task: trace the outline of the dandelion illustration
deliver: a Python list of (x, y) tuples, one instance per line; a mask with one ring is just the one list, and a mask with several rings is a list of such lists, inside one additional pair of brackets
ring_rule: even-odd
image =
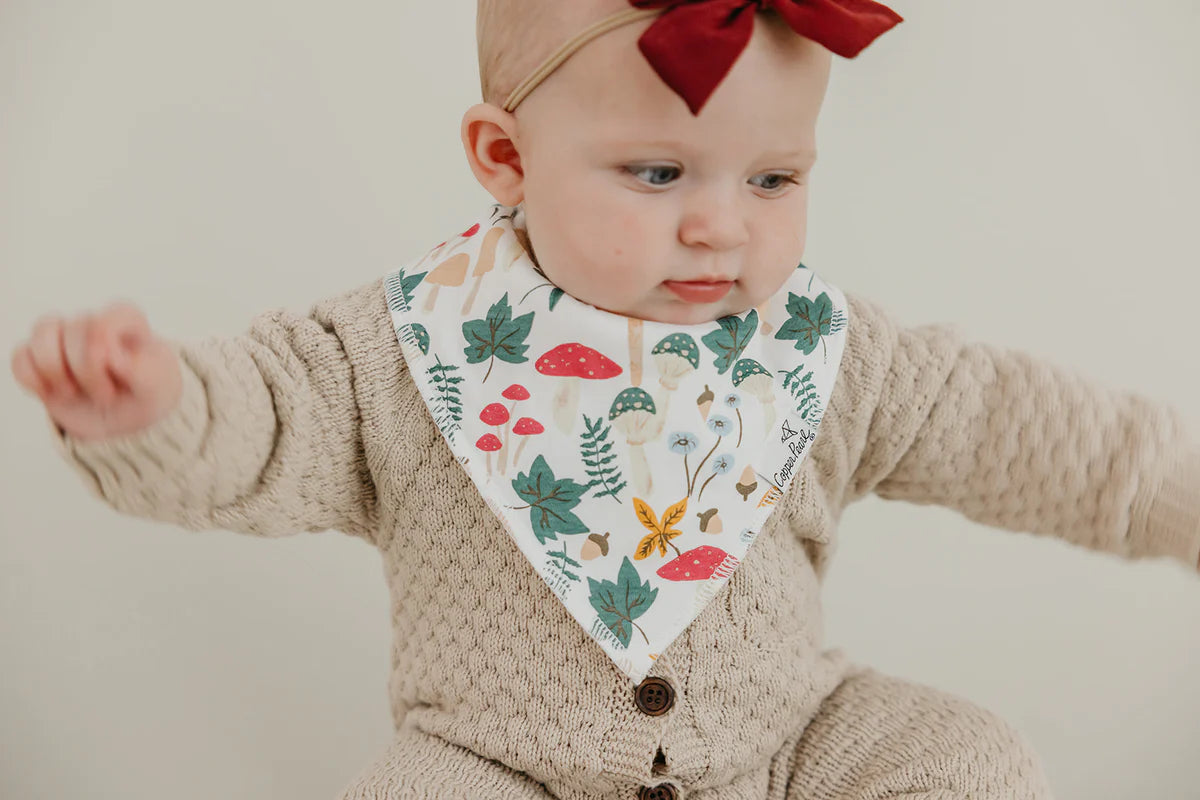
[(711, 481), (718, 476), (728, 474), (734, 467), (734, 458), (733, 454), (727, 453), (717, 457), (712, 466), (712, 475), (704, 482), (697, 497), (697, 501), (701, 498), (704, 490)]
[(738, 430), (739, 430), (737, 446), (740, 447), (743, 434), (743, 420), (740, 412), (741, 398), (737, 393), (729, 393), (724, 399), (725, 404), (735, 410), (738, 420)]
[(729, 435), (732, 431), (732, 423), (727, 417), (716, 415), (710, 418), (707, 423), (710, 430), (721, 437)]
[(670, 451), (684, 456), (685, 480), (689, 497), (692, 486), (690, 469), (688, 463), (688, 455), (699, 447), (699, 441), (695, 435), (687, 432), (674, 432), (668, 438), (668, 446)]
[(673, 453), (686, 455), (694, 451), (698, 446), (698, 441), (694, 434), (678, 432), (672, 434), (669, 438), (669, 448)]

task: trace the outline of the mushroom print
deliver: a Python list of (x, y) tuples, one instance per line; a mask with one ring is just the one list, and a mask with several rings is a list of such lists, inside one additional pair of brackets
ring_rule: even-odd
[(686, 333), (675, 333), (664, 338), (654, 347), (651, 354), (659, 373), (659, 381), (666, 391), (662, 401), (662, 413), (666, 413), (669, 405), (670, 393), (678, 388), (680, 379), (699, 367), (699, 349), (694, 339)]
[(511, 422), (517, 403), (529, 399), (531, 395), (525, 387), (520, 384), (514, 383), (505, 389), (502, 395), (505, 399), (512, 400), (512, 404), (508, 410), (509, 414), (510, 428), (505, 428), (504, 447), (500, 457), (499, 471), (502, 476), (506, 471), (506, 462), (509, 444), (509, 432), (511, 428)]
[(684, 552), (658, 569), (656, 574), (664, 579), (674, 581), (693, 581), (708, 580), (715, 577), (719, 579), (727, 577), (732, 574), (738, 563), (737, 558), (716, 547), (703, 545)]
[(743, 359), (738, 361), (734, 368), (733, 381), (734, 387), (740, 387), (758, 399), (763, 406), (765, 429), (765, 434), (769, 434), (772, 429), (776, 416), (774, 406), (774, 382), (771, 374), (758, 362), (753, 359)]
[(426, 260), (437, 260), (446, 250), (449, 244), (449, 250), (453, 250), (479, 232), (481, 228), (480, 224), (476, 224), (455, 238), (442, 243), (431, 253), (427, 256)]
[(628, 317), (628, 333), (630, 357), (630, 376), (631, 384), (635, 387), (640, 386), (643, 368), (643, 319)]
[(767, 314), (768, 312), (768, 302), (764, 302), (763, 304), (757, 307), (758, 314), (761, 321), (760, 334), (764, 336), (767, 336), (775, 329), (768, 320)]
[(492, 453), (500, 450), (502, 445), (498, 437), (489, 433), (481, 437), (476, 443), (477, 448), (487, 453), (487, 473), (490, 477), (492, 473)]
[[(491, 403), (482, 410), (480, 414), (480, 419), (484, 424), (495, 427), (499, 433), (499, 427), (504, 425), (509, 419), (509, 412), (504, 406), (499, 403)], [(496, 440), (498, 446), (488, 452), (500, 451), (503, 445), (500, 441), (499, 437), (493, 434), (487, 434)], [(489, 454), (489, 474), (491, 474), (490, 459)]]
[(430, 287), (424, 306), (425, 312), (432, 312), (435, 307), (439, 289), (443, 287), (459, 287), (464, 283), (470, 262), (470, 256), (465, 253), (459, 253), (443, 262), (426, 275), (425, 281)]
[(471, 290), (462, 308), (461, 312), (464, 317), (469, 314), (477, 295), (484, 275), (494, 269), (496, 258), (496, 250), (498, 242), (505, 232), (502, 227), (495, 227), (490, 229), (483, 239), (480, 254), (472, 274), (475, 280)]
[(530, 437), (540, 434), (544, 432), (544, 428), (542, 424), (536, 420), (528, 417), (521, 417), (512, 428), (512, 434), (522, 437), (522, 439), (513, 458), (512, 466), (516, 471), (519, 459), (524, 448)]
[(615, 399), (610, 409), (609, 419), (617, 430), (625, 436), (629, 449), (633, 487), (642, 495), (648, 494), (652, 487), (652, 479), (643, 446), (646, 442), (655, 439), (661, 431), (662, 423), (656, 420), (656, 407), (650, 395), (641, 388), (632, 387), (622, 391)]
[(553, 413), (556, 424), (561, 431), (569, 434), (574, 426), (579, 397), (579, 385), (581, 380), (604, 380), (620, 375), (623, 370), (618, 364), (594, 349), (577, 342), (572, 342), (559, 345), (542, 355), (535, 364), (536, 371), (547, 376), (560, 378), (559, 386), (554, 396)]

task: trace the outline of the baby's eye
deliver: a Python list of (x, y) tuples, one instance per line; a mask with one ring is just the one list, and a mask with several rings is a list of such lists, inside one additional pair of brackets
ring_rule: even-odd
[(653, 180), (644, 181), (655, 186), (663, 186), (670, 182), (673, 177), (677, 177), (680, 171), (678, 168), (669, 166), (659, 165), (655, 166), (633, 167), (625, 167), (624, 169), (635, 176), (640, 178), (643, 174), (648, 173), (667, 178), (662, 182), (657, 182)]
[(775, 192), (789, 184), (794, 184), (798, 185), (800, 183), (791, 174), (783, 173), (768, 173), (761, 176), (755, 176), (770, 179), (778, 179), (772, 183), (761, 187), (770, 192)]

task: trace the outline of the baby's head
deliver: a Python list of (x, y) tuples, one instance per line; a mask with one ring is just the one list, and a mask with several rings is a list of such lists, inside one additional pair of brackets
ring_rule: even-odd
[[(643, 19), (608, 31), (576, 51), (510, 113), (502, 110), (509, 92), (562, 44), (592, 24), (631, 7), (627, 0), (479, 0), (480, 69), (485, 102), (469, 109), (463, 119), (462, 136), (474, 175), (498, 202), (511, 206), (523, 203), (531, 248), (547, 277), (572, 296), (603, 309), (630, 317), (682, 324), (702, 323), (762, 305), (796, 269), (804, 253), (809, 179), (816, 156), (816, 124), (828, 82), (832, 54), (819, 43), (794, 33), (774, 12), (757, 13), (751, 42), (697, 116), (638, 51), (638, 39), (656, 18)], [(726, 294), (682, 291), (687, 300), (673, 289), (671, 282), (732, 281)]]

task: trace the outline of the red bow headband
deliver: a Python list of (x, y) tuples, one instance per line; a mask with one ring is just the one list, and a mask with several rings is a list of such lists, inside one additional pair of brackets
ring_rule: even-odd
[(685, 100), (694, 115), (698, 113), (738, 59), (752, 37), (755, 11), (769, 9), (776, 11), (795, 32), (817, 42), (839, 56), (853, 58), (879, 36), (903, 20), (896, 12), (873, 0), (629, 0), (634, 9), (620, 12), (590, 27), (565, 44), (512, 92), (503, 108), (511, 112), (545, 78), (587, 42), (616, 27), (651, 16), (660, 16), (639, 38), (639, 48), (660, 77)]

